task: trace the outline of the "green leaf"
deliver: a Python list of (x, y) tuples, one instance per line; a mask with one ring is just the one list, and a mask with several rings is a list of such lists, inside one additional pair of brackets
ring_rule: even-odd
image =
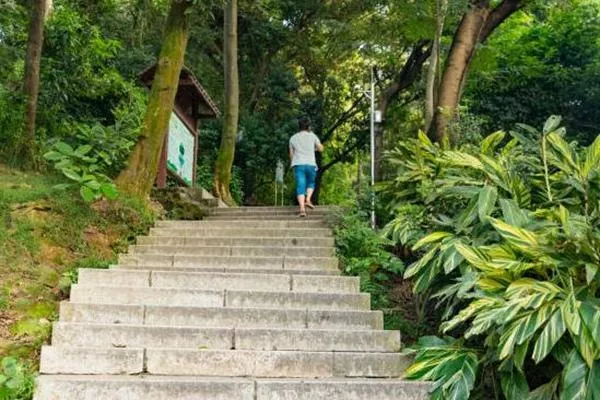
[(82, 178), (78, 173), (73, 170), (69, 168), (65, 168), (61, 170), (61, 171), (66, 177), (74, 181), (79, 182), (80, 182)]
[(526, 211), (521, 209), (516, 201), (511, 199), (500, 199), (499, 201), (502, 211), (504, 219), (508, 224), (518, 227), (523, 227), (527, 223), (529, 219), (527, 215)]
[(119, 195), (117, 188), (114, 183), (104, 183), (99, 189), (103, 192), (102, 193), (107, 199), (112, 200), (116, 199)]
[(557, 115), (551, 115), (546, 121), (543, 128), (543, 134), (547, 134), (554, 131), (559, 127), (562, 120), (562, 117), (561, 117)]
[(560, 396), (560, 400), (586, 400), (588, 369), (584, 361), (576, 350), (573, 350), (568, 362), (563, 371), (562, 384), (562, 390)]
[(496, 187), (492, 186), (484, 186), (481, 190), (479, 194), (478, 201), (478, 213), (480, 221), (485, 221), (486, 217), (490, 215), (494, 209), (498, 195)]
[(499, 234), (511, 244), (524, 251), (531, 251), (537, 249), (539, 245), (538, 239), (534, 233), (528, 230), (510, 225), (498, 219), (490, 218), (491, 222), (493, 226)]
[(84, 156), (90, 152), (93, 148), (91, 145), (81, 145), (83, 146), (79, 146), (75, 151), (75, 153), (79, 156)]
[(89, 203), (95, 200), (96, 200), (97, 195), (96, 194), (93, 190), (86, 186), (82, 186), (80, 190), (80, 193), (82, 197), (85, 201)]
[(498, 131), (487, 136), (482, 142), (481, 147), (482, 154), (483, 153), (490, 156), (492, 156), (497, 146), (502, 142), (506, 135), (505, 131)]
[(554, 313), (542, 331), (535, 345), (532, 357), (536, 363), (538, 363), (545, 359), (550, 352), (566, 331), (566, 326), (562, 312), (560, 309), (554, 312)]
[(501, 384), (502, 390), (507, 400), (522, 400), (527, 398), (529, 394), (529, 387), (526, 379), (523, 373), (516, 368), (514, 366), (510, 371), (501, 373)]
[(438, 242), (448, 237), (452, 236), (452, 234), (447, 232), (443, 232), (439, 231), (441, 232), (434, 232), (426, 236), (421, 239), (413, 246), (413, 250), (415, 251), (429, 244), (433, 243)]
[(597, 274), (598, 270), (598, 265), (594, 264), (587, 263), (585, 266), (586, 272), (586, 279), (588, 286), (594, 280)]
[(70, 156), (74, 154), (74, 151), (72, 147), (68, 144), (61, 141), (58, 141), (54, 146), (54, 148), (64, 155), (68, 155)]
[(566, 141), (556, 131), (547, 136), (547, 140), (555, 154), (557, 160), (551, 160), (555, 166), (567, 173), (573, 174), (577, 173), (579, 169), (574, 152)]
[(101, 184), (97, 181), (94, 179), (95, 180), (90, 180), (86, 181), (84, 185), (89, 188), (96, 192), (100, 190), (101, 190)]
[(65, 156), (64, 155), (56, 151), (50, 151), (44, 154), (44, 158), (49, 161), (56, 161), (61, 159)]

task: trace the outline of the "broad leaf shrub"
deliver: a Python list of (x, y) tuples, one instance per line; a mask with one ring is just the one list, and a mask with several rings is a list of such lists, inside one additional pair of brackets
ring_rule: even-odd
[(384, 238), (371, 229), (368, 222), (368, 213), (357, 209), (353, 209), (340, 215), (335, 228), (335, 239), (338, 256), (346, 274), (360, 277), (362, 290), (371, 294), (373, 308), (384, 309), (390, 306), (389, 291), (396, 278), (400, 277), (404, 271), (404, 265), (401, 260), (391, 253), (387, 248), (392, 242)]
[(509, 135), (497, 132), (485, 138), (478, 146), (466, 145), (453, 149), (431, 143), (424, 134), (402, 144), (387, 156), (396, 169), (396, 178), (383, 189), (382, 195), (388, 199), (395, 217), (384, 232), (392, 240), (411, 245), (418, 259), (407, 267), (404, 276), (413, 279), (415, 292), (433, 291), (443, 318), (439, 331), (444, 337), (423, 337), (413, 349), (415, 360), (405, 373), (407, 378), (433, 381), (432, 399), (462, 399), (475, 398), (600, 400), (600, 301), (599, 297), (600, 241), (600, 137), (587, 148), (567, 142), (558, 117), (551, 117), (541, 132), (523, 125)]

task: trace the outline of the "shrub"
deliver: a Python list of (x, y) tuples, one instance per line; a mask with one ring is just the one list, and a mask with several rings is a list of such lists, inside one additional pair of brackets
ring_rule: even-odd
[(0, 374), (0, 399), (5, 400), (20, 400), (31, 399), (33, 396), (34, 382), (34, 378), (32, 374), (28, 372), (27, 368), (22, 364), (18, 362), (15, 358), (9, 357), (4, 357), (1, 362), (2, 370)]
[[(406, 373), (409, 378), (435, 381), (432, 399), (465, 399), (477, 392), (489, 397), (512, 399), (597, 399), (600, 394), (600, 303), (598, 298), (600, 258), (600, 137), (588, 149), (565, 141), (559, 117), (551, 117), (541, 133), (525, 125), (509, 137), (501, 131), (486, 137), (479, 146), (464, 145), (457, 149), (443, 148), (430, 142), (425, 135), (401, 145), (388, 156), (397, 170), (396, 179), (387, 186), (383, 193), (404, 211), (409, 204), (419, 210), (417, 220), (412, 213), (399, 212), (385, 230), (392, 238), (410, 244), (418, 259), (405, 270), (405, 277), (413, 279), (416, 293), (432, 290), (443, 311), (444, 321), (440, 328), (444, 338), (425, 337), (415, 346), (416, 360)], [(410, 234), (405, 234), (405, 224), (411, 225)]]

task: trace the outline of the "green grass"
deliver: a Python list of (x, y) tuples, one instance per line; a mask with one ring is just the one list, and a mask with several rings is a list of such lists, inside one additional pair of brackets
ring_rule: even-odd
[[(100, 202), (93, 205), (86, 204), (77, 192), (54, 189), (55, 185), (62, 182), (61, 178), (54, 175), (32, 174), (13, 170), (0, 165), (0, 322), (0, 358), (15, 357), (22, 366), (27, 366), (25, 375), (37, 370), (37, 362), (41, 345), (48, 341), (51, 330), (51, 323), (57, 318), (59, 301), (67, 298), (71, 284), (77, 280), (78, 268), (107, 268), (135, 237), (146, 232), (153, 223), (155, 215), (148, 208), (145, 202), (135, 199), (121, 198), (113, 202)], [(7, 397), (8, 399), (29, 398), (25, 397)], [(0, 383), (0, 396), (4, 389)]]

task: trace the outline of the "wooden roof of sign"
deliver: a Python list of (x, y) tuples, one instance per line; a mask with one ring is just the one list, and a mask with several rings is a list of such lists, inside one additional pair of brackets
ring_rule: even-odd
[[(181, 71), (179, 81), (179, 88), (187, 86), (193, 88), (192, 94), (198, 97), (198, 98), (205, 105), (201, 108), (205, 111), (199, 113), (202, 117), (209, 118), (217, 118), (221, 115), (217, 106), (189, 68), (184, 65)], [(146, 86), (151, 87), (152, 82), (157, 68), (157, 64), (154, 64), (140, 73), (140, 79)]]

